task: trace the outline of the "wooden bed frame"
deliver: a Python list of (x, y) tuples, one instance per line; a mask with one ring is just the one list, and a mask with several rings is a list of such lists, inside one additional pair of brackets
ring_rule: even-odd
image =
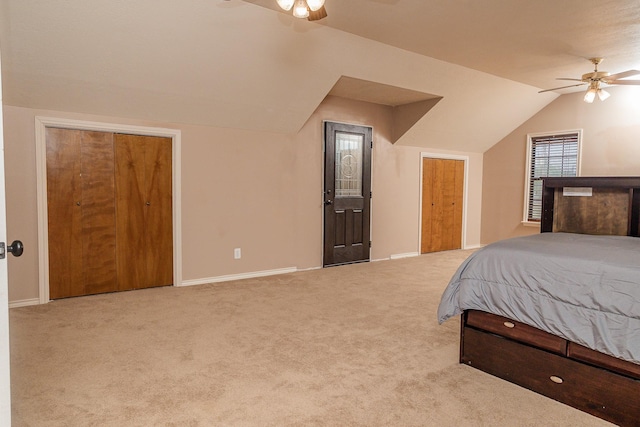
[[(461, 331), (460, 362), (471, 366), (621, 426), (640, 426), (640, 365), (606, 355), (516, 321), (482, 311), (468, 310), (462, 314)], [(575, 178), (545, 178), (543, 186), (543, 207), (541, 232), (570, 232), (574, 233), (639, 236), (640, 220), (640, 177), (579, 177)]]

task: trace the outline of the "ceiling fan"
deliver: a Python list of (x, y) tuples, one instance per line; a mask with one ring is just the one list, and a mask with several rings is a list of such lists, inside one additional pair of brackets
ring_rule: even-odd
[(572, 78), (557, 78), (557, 80), (577, 81), (581, 83), (538, 91), (540, 93), (562, 89), (584, 85), (590, 85), (583, 100), (588, 103), (592, 103), (597, 95), (602, 102), (611, 95), (599, 86), (602, 84), (611, 85), (640, 85), (640, 80), (620, 80), (628, 77), (640, 74), (639, 70), (629, 70), (614, 74), (603, 71), (598, 71), (598, 66), (604, 58), (596, 57), (588, 59), (594, 64), (594, 72), (583, 74), (580, 79)]
[(276, 0), (277, 3), (283, 10), (288, 11), (293, 9), (293, 16), (311, 21), (319, 20), (328, 16), (324, 6), (325, 0)]
[[(305, 19), (310, 21), (314, 21), (322, 19), (328, 16), (324, 5), (326, 0), (276, 0), (276, 2), (280, 8), (287, 11), (293, 10), (293, 17)], [(228, 2), (232, 0), (223, 0), (222, 1)]]

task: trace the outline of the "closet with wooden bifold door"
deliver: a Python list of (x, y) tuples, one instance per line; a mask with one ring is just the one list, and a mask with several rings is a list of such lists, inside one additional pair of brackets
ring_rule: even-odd
[(49, 293), (51, 299), (169, 285), (173, 284), (172, 158), (172, 138), (57, 128), (46, 128)]
[(462, 248), (462, 228), (464, 181), (464, 160), (433, 158), (424, 157), (423, 162), (423, 171), (422, 184), (421, 253), (425, 253), (457, 249)]

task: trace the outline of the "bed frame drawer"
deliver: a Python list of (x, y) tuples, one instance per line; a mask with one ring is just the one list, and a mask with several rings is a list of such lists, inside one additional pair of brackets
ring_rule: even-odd
[(463, 333), (463, 339), (461, 345), (461, 362), (564, 403), (591, 414), (623, 426), (637, 426), (640, 419), (640, 399), (631, 396), (638, 396), (640, 392), (640, 381), (620, 375), (542, 350), (465, 326)]
[(568, 357), (611, 370), (630, 377), (640, 380), (640, 365), (629, 362), (601, 353), (580, 345), (570, 342), (569, 343), (567, 353)]
[(474, 327), (522, 342), (562, 355), (566, 355), (567, 345), (567, 341), (561, 338), (522, 323), (514, 321), (498, 315), (470, 309), (467, 313), (466, 324)]

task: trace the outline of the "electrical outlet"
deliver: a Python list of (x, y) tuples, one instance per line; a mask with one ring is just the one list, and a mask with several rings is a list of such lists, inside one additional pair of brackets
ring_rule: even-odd
[(235, 248), (234, 251), (234, 259), (241, 259), (241, 248)]

